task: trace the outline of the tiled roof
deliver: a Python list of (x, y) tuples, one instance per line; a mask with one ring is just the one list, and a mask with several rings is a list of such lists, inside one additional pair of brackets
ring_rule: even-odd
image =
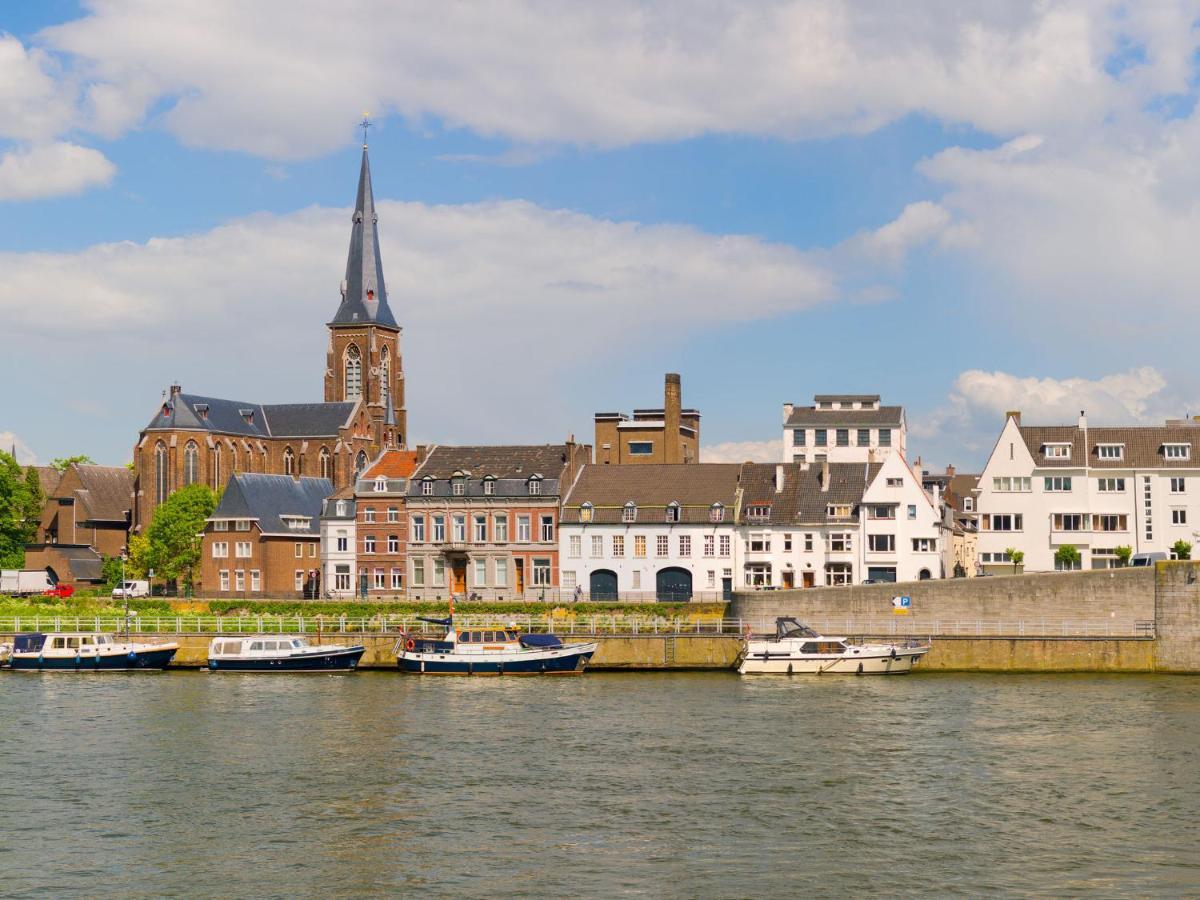
[(799, 426), (827, 427), (868, 425), (887, 426), (899, 426), (903, 419), (903, 406), (883, 406), (877, 409), (840, 409), (822, 410), (811, 406), (794, 408), (785, 425), (794, 427)]
[[(774, 464), (748, 463), (743, 466), (741, 520), (742, 524), (823, 524), (846, 520), (829, 518), (828, 505), (850, 505), (855, 518), (864, 492), (879, 471), (881, 463), (833, 463), (828, 465), (829, 479), (828, 490), (822, 490), (823, 468), (819, 465), (811, 465), (807, 469), (796, 463), (782, 465), (783, 475), (783, 490), (777, 494), (775, 488), (776, 468)], [(768, 518), (751, 518), (748, 514), (750, 507), (770, 506)]]
[(38, 476), (39, 481), (39, 485), (44, 495), (48, 497), (52, 495), (62, 477), (58, 470), (51, 466), (33, 466)]
[(698, 463), (689, 465), (667, 464), (625, 465), (586, 465), (564, 502), (562, 522), (579, 522), (579, 509), (584, 502), (592, 504), (594, 523), (621, 522), (624, 505), (630, 500), (638, 506), (638, 521), (665, 521), (666, 507), (673, 502), (680, 503), (680, 522), (708, 522), (712, 503), (722, 503), (727, 510), (725, 521), (732, 522), (738, 496), (740, 464)]
[[(1113, 469), (1149, 468), (1184, 469), (1200, 467), (1200, 427), (1181, 425), (1177, 426), (1146, 426), (1092, 427), (1086, 428), (1086, 447), (1084, 430), (1076, 426), (1022, 426), (1019, 431), (1038, 467), (1078, 468), (1083, 466)], [(1167, 444), (1190, 444), (1191, 448), (1187, 459), (1166, 459), (1163, 448)], [(1045, 452), (1046, 444), (1067, 443), (1072, 446), (1069, 459), (1047, 458)], [(1103, 444), (1122, 444), (1123, 450), (1121, 459), (1101, 459), (1097, 447)]]
[(389, 478), (407, 478), (411, 476), (418, 466), (420, 459), (419, 453), (415, 451), (395, 449), (387, 449), (358, 477), (367, 480), (375, 479), (381, 476)]
[(880, 395), (874, 394), (820, 394), (814, 396), (814, 402), (818, 403), (825, 402), (854, 402), (877, 403), (881, 400)]
[(126, 512), (132, 508), (133, 473), (124, 466), (116, 467), (74, 464), (74, 468), (79, 477), (81, 488), (75, 491), (76, 500), (86, 508), (86, 516), (76, 516), (82, 521), (122, 522), (126, 520)]
[(345, 425), (356, 405), (352, 402), (265, 405), (249, 402), (180, 393), (167, 399), (145, 430), (204, 430), (216, 433), (252, 437), (336, 437), (339, 429)]
[(567, 446), (559, 444), (553, 445), (444, 446), (435, 446), (413, 475), (414, 480), (427, 476), (439, 479), (447, 479), (457, 471), (468, 472), (475, 478), (482, 478), (489, 475), (495, 478), (515, 478), (526, 479), (535, 473), (547, 478), (557, 478), (566, 466)]
[[(273, 534), (317, 535), (323, 500), (333, 493), (333, 487), (329, 479), (308, 477), (296, 479), (290, 476), (253, 473), (239, 473), (231, 477), (220, 502), (213, 514), (212, 519), (257, 519), (260, 531)], [(302, 516), (310, 518), (308, 524), (302, 529), (292, 529), (282, 519), (286, 516)]]

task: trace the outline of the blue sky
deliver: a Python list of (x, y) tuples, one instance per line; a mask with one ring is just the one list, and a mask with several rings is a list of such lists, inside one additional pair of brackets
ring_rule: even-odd
[(272, 27), (271, 4), (98, 2), (13, 5), (0, 11), (0, 308), (6, 345), (0, 438), (26, 461), (84, 452), (105, 463), (123, 463), (165, 386), (178, 378), (188, 391), (273, 403), (320, 398), (326, 319), (337, 306), (359, 151), (355, 120), (372, 110), (371, 155), (391, 304), (402, 323), (412, 439), (423, 442), (590, 440), (592, 411), (657, 404), (665, 370), (684, 374), (684, 402), (701, 408), (706, 459), (775, 458), (780, 405), (826, 391), (876, 392), (909, 411), (911, 452), (936, 465), (980, 466), (1008, 408), (1022, 408), (1028, 421), (1070, 421), (1085, 406), (1095, 422), (1146, 422), (1200, 410), (1200, 382), (1189, 366), (1200, 225), (1200, 123), (1194, 119), (1197, 9), (1167, 3), (1151, 18), (1129, 4), (916, 4), (902, 17), (887, 4), (715, 4), (701, 23), (678, 4), (614, 5), (602, 19), (579, 8), (546, 19), (543, 7), (514, 0), (504, 10), (360, 2), (278, 4), (289, 28)]

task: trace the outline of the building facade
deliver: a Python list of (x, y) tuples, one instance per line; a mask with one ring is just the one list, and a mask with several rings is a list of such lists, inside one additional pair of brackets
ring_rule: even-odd
[(368, 156), (364, 146), (345, 277), (341, 284), (339, 305), (328, 325), (329, 339), (324, 368), (324, 403), (268, 404), (187, 394), (178, 384), (166, 391), (159, 409), (141, 433), (133, 454), (135, 499), (132, 526), (135, 531), (143, 531), (158, 505), (177, 489), (197, 482), (220, 488), (232, 474), (253, 473), (325, 478), (339, 488), (351, 486), (366, 463), (384, 448), (406, 446), (407, 423), (399, 339), (401, 331), (390, 308), (384, 282)]
[(319, 598), (323, 592), (320, 551), (322, 504), (334, 491), (329, 479), (250, 473), (231, 475), (217, 508), (205, 524), (201, 548), (201, 578), (197, 589), (216, 599), (272, 597)]
[(590, 457), (591, 447), (568, 442), (560, 445), (432, 447), (411, 478), (407, 499), (408, 521), (407, 560), (409, 598), (431, 600), (449, 598), (492, 600), (525, 599), (550, 601), (560, 595), (558, 523), (561, 495)]
[[(1097, 569), (1117, 566), (1117, 547), (1128, 547), (1132, 553), (1171, 553), (1179, 539), (1194, 545), (1200, 534), (1200, 424), (1193, 420), (1170, 421), (1162, 427), (1091, 427), (1083, 414), (1075, 425), (1023, 426), (1019, 412), (1010, 412), (978, 484), (978, 565), (983, 571), (1012, 572), (1009, 550), (1024, 552), (1023, 570), (1030, 572), (1072, 568)], [(1069, 544), (1079, 552), (1078, 563), (1056, 559), (1059, 549)]]
[(783, 404), (783, 462), (812, 463), (866, 463), (872, 460), (881, 461), (895, 451), (907, 459), (907, 427), (903, 406), (882, 406), (878, 395), (832, 394), (815, 396), (813, 406), (799, 406), (789, 403)]
[(411, 477), (418, 466), (419, 456), (417, 451), (393, 449), (385, 451), (365, 469), (357, 481), (355, 491), (357, 554), (356, 565), (356, 586), (360, 597), (399, 597), (404, 595), (407, 582), (406, 569), (408, 534), (407, 500)]
[(665, 375), (664, 404), (662, 408), (634, 409), (632, 416), (617, 412), (595, 413), (595, 462), (604, 465), (697, 463), (699, 459), (700, 412), (695, 409), (683, 409), (681, 403), (681, 376), (675, 373)]
[(587, 466), (564, 500), (559, 542), (564, 594), (595, 600), (717, 600), (728, 595), (734, 586), (740, 464), (653, 465), (598, 465)]
[(320, 542), (319, 557), (321, 565), (324, 593), (334, 598), (349, 599), (355, 596), (358, 582), (357, 569), (357, 546), (356, 507), (353, 488), (347, 487), (339, 490), (323, 501), (320, 519)]

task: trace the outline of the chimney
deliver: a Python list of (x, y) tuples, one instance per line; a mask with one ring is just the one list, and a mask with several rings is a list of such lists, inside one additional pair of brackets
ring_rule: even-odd
[(793, 412), (795, 406), (789, 402), (783, 404), (783, 423), (786, 424)]
[(821, 475), (821, 488), (822, 492), (827, 492), (829, 487), (830, 471), (828, 460), (827, 459), (822, 461)]
[(778, 463), (775, 467), (775, 493), (777, 494), (782, 493), (784, 485), (784, 466)]
[(181, 394), (182, 390), (181, 385), (177, 384), (172, 384), (169, 389), (169, 394), (172, 399), (176, 397)]
[(868, 448), (868, 457), (867, 461), (869, 465), (876, 462), (876, 448)]
[(1006, 419), (1010, 418), (1014, 419), (1017, 426), (1020, 427), (1021, 423), (1021, 412), (1018, 410), (1011, 410), (1006, 413)]
[(1078, 426), (1080, 430), (1086, 431), (1087, 427), (1087, 422), (1085, 410), (1080, 410), (1078, 422)]
[(949, 479), (954, 477), (956, 473), (955, 467), (951, 464), (947, 464), (946, 469), (946, 477)]
[(676, 373), (668, 373), (665, 377), (664, 402), (664, 463), (682, 463), (682, 441), (680, 433), (681, 417), (681, 376)]

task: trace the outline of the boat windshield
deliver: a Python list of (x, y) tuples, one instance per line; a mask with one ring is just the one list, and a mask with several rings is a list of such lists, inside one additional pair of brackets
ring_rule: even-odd
[(816, 638), (821, 636), (818, 633), (809, 627), (802, 624), (794, 618), (788, 617), (782, 617), (777, 620), (777, 639), (790, 638)]

